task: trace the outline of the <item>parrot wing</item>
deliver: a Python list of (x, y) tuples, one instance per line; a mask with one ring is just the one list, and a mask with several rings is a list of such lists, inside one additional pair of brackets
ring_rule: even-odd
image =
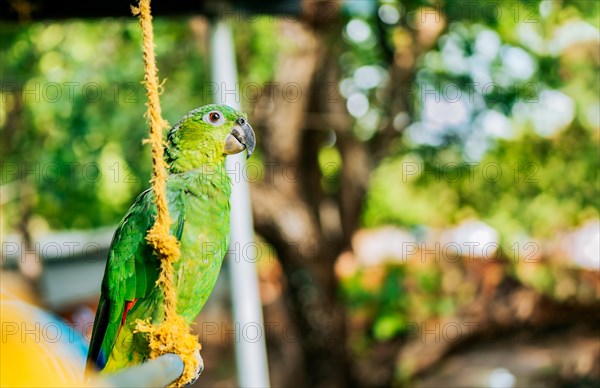
[[(149, 189), (139, 195), (120, 223), (112, 240), (101, 288), (101, 293), (89, 347), (87, 363), (87, 369), (94, 365), (99, 369), (103, 369), (114, 347), (121, 328), (129, 317), (128, 323), (139, 319), (156, 318), (162, 311), (162, 293), (158, 298), (155, 285), (160, 271), (160, 261), (146, 241), (147, 232), (155, 222), (157, 213), (153, 190)], [(188, 174), (176, 175), (169, 176), (166, 192), (170, 216), (174, 222), (171, 228), (171, 232), (180, 242), (185, 223), (187, 189), (193, 177)]]
[[(153, 224), (156, 217), (156, 209), (153, 192), (149, 189), (140, 194), (119, 225), (113, 237), (101, 289), (101, 295), (95, 320), (88, 355), (87, 366), (96, 365), (100, 370), (104, 367), (113, 348), (119, 332), (126, 319), (127, 315), (137, 301), (148, 297), (154, 290), (159, 271), (160, 264), (158, 259), (146, 241), (146, 235), (148, 230)], [(177, 220), (177, 229), (182, 228), (183, 212), (179, 212)]]

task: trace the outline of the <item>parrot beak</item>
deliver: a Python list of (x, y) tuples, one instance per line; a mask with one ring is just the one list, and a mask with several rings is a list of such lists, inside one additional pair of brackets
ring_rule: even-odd
[(254, 151), (255, 147), (255, 135), (253, 130), (245, 118), (241, 117), (237, 121), (235, 125), (225, 139), (224, 153), (228, 155), (236, 154), (243, 151), (245, 148), (247, 151), (247, 158), (249, 158)]

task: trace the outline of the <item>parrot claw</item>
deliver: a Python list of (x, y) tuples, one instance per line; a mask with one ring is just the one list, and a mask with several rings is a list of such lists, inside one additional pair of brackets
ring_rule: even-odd
[(196, 353), (196, 357), (199, 361), (199, 365), (197, 370), (196, 371), (194, 378), (185, 384), (185, 386), (188, 386), (194, 384), (198, 379), (202, 373), (204, 369), (204, 363), (199, 350), (197, 350)]

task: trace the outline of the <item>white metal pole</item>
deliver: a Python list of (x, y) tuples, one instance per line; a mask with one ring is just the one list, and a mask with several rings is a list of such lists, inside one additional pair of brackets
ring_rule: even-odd
[[(230, 263), (233, 318), (237, 332), (235, 346), (238, 377), (238, 384), (242, 387), (269, 387), (269, 379), (262, 308), (259, 293), (257, 272), (255, 263), (256, 255), (248, 182), (244, 178), (246, 154), (242, 153), (227, 157), (227, 168), (232, 179), (231, 214), (231, 236), (230, 251), (234, 253), (227, 257)], [(239, 110), (240, 105), (235, 52), (230, 26), (225, 21), (217, 20), (212, 24), (211, 49), (212, 78), (217, 88), (216, 102), (226, 104)]]

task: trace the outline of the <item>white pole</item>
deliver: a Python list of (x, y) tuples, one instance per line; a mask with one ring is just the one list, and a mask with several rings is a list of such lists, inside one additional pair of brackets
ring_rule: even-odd
[[(238, 377), (238, 384), (242, 387), (269, 387), (269, 379), (265, 339), (265, 333), (258, 284), (257, 272), (255, 264), (256, 254), (253, 241), (253, 226), (248, 183), (244, 178), (246, 154), (243, 153), (227, 157), (227, 168), (232, 179), (231, 214), (231, 236), (230, 251), (235, 252), (228, 257), (231, 274), (231, 284), (233, 311), (233, 319), (237, 331), (235, 346)], [(230, 27), (224, 21), (218, 20), (212, 24), (211, 49), (212, 78), (218, 90), (215, 101), (239, 109), (240, 105), (234, 45)]]

